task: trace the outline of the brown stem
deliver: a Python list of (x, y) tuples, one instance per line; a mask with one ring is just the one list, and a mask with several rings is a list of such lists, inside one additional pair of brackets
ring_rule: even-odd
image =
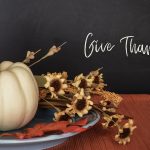
[[(93, 105), (94, 108), (98, 110), (102, 113), (104, 113), (102, 114), (108, 117), (108, 118), (112, 118), (101, 109), (95, 105)], [(119, 127), (118, 123), (114, 122), (116, 121), (111, 120), (117, 127), (119, 130)]]
[(58, 111), (62, 111), (57, 107), (56, 107), (48, 101), (44, 99), (42, 99), (46, 102), (51, 106)]
[[(61, 104), (63, 103), (53, 102), (49, 102), (56, 107), (57, 106), (66, 106), (66, 103), (64, 104), (65, 103)], [(47, 102), (40, 102), (39, 105), (48, 105)]]
[(72, 99), (67, 97), (63, 95), (60, 96), (70, 101), (72, 101)]

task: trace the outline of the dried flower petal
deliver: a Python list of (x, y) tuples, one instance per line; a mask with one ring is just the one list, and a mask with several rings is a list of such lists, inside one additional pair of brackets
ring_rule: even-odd
[(83, 89), (81, 88), (85, 89), (89, 87), (91, 87), (92, 83), (92, 79), (89, 79), (84, 76), (82, 75), (84, 74), (79, 74), (81, 75), (76, 76), (72, 84), (74, 86), (78, 88), (79, 89)]
[(23, 60), (23, 63), (29, 63), (31, 62), (29, 61), (34, 59), (36, 54), (42, 50), (40, 49), (35, 52), (31, 51), (27, 51), (27, 54), (25, 60)]
[(115, 115), (110, 116), (104, 115), (104, 118), (102, 118), (106, 121), (103, 123), (102, 124), (104, 128), (112, 127), (118, 125), (119, 122), (121, 122), (124, 116), (122, 115), (115, 114)]
[(136, 128), (136, 126), (133, 126), (133, 120), (131, 119), (128, 120), (130, 121), (122, 126), (124, 127), (120, 127), (118, 133), (115, 137), (115, 139), (119, 144), (123, 144), (124, 145), (128, 142), (130, 142), (130, 137), (133, 133), (133, 132)]
[(92, 110), (93, 101), (91, 101), (91, 97), (89, 96), (85, 96), (82, 88), (80, 91), (80, 92), (75, 95), (73, 100), (71, 104), (67, 104), (67, 108), (68, 107), (66, 110), (67, 114), (68, 112), (74, 114), (78, 114), (81, 118), (85, 113), (86, 115), (91, 108)]
[(65, 93), (65, 91), (64, 91), (67, 87), (66, 80), (61, 73), (48, 73), (48, 74), (44, 76), (46, 80), (46, 82), (44, 86), (46, 87), (44, 88), (48, 88), (50, 93), (51, 93), (51, 98), (57, 98), (59, 94), (60, 95), (64, 95)]

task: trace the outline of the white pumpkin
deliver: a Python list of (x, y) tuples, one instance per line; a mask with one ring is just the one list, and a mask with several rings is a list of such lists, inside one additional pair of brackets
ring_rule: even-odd
[(17, 129), (22, 127), (28, 123), (34, 116), (37, 110), (38, 105), (39, 93), (37, 84), (33, 75), (29, 67), (22, 63), (21, 62), (13, 63), (9, 61), (5, 61), (0, 64), (0, 131), (4, 131), (8, 130)]

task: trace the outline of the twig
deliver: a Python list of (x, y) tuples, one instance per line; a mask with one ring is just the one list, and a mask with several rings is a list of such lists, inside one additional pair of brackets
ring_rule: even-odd
[[(107, 114), (101, 109), (95, 105), (93, 105), (94, 108), (98, 110), (102, 113), (109, 118), (112, 118)], [(111, 121), (116, 125), (119, 130), (119, 127), (118, 122), (117, 124), (114, 120), (113, 122), (113, 118)]]
[(60, 96), (68, 100), (72, 101), (72, 99), (67, 97), (63, 95)]
[(43, 100), (45, 101), (55, 109), (58, 111), (62, 111), (60, 109), (56, 107), (48, 101), (44, 99)]
[[(25, 63), (29, 63), (31, 59), (35, 59), (33, 58), (29, 58), (32, 56), (33, 57), (42, 50), (40, 49), (35, 52), (31, 52), (32, 54), (33, 55), (29, 54), (29, 55), (28, 57), (28, 53), (27, 51), (27, 55), (26, 58), (21, 62)], [(30, 53), (30, 51), (28, 52)]]
[[(50, 48), (49, 52), (44, 56), (37, 61), (33, 63), (30, 65), (28, 66), (31, 67), (40, 62), (46, 58), (50, 56), (59, 51), (59, 50), (54, 52), (50, 50), (52, 49)], [(64, 42), (64, 43), (57, 47), (57, 50), (59, 47), (59, 49), (68, 42)], [(50, 52), (51, 52), (51, 53), (50, 54)]]

